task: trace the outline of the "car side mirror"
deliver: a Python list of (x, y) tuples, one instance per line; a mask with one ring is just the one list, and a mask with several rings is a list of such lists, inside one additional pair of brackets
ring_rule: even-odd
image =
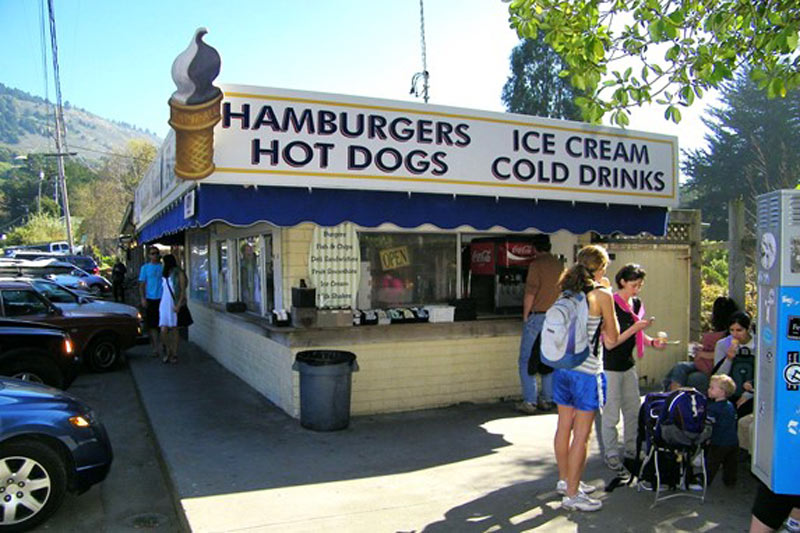
[(63, 310), (59, 308), (56, 306), (51, 306), (49, 310), (49, 313), (56, 316), (63, 316)]
[(92, 300), (89, 298), (84, 296), (80, 296), (78, 302), (80, 304), (87, 304), (91, 303)]

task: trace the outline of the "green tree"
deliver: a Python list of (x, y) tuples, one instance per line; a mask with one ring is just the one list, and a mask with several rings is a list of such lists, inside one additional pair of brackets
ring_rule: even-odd
[(540, 38), (536, 39), (524, 39), (512, 51), (510, 58), (511, 73), (503, 88), (501, 98), (509, 112), (559, 119), (580, 120), (580, 112), (574, 101), (577, 94), (568, 81), (558, 75), (565, 67), (557, 53)]
[(157, 153), (157, 148), (147, 141), (135, 140), (129, 142), (125, 148), (104, 159), (100, 174), (101, 178), (80, 184), (76, 188), (74, 196), (75, 213), (83, 217), (79, 232), (87, 237), (87, 242), (106, 255), (113, 254), (116, 250), (120, 224), (127, 205), (132, 201), (136, 187)]
[(733, 77), (738, 67), (746, 63), (753, 65), (752, 78), (768, 97), (785, 97), (793, 88), (800, 87), (800, 56), (797, 52), (800, 33), (800, 3), (795, 0), (721, 0), (713, 2), (701, 0), (510, 0), (510, 23), (520, 37), (535, 39), (543, 32), (544, 39), (563, 59), (568, 67), (565, 73), (574, 87), (587, 93), (576, 100), (586, 120), (598, 122), (610, 111), (613, 123), (627, 125), (629, 108), (654, 101), (665, 108), (665, 117), (677, 123), (681, 118), (679, 106), (689, 106), (709, 88), (716, 88)]
[(19, 226), (12, 230), (8, 235), (8, 244), (31, 244), (63, 240), (66, 240), (66, 231), (64, 222), (61, 218), (48, 214), (32, 214), (24, 225)]
[(707, 148), (687, 151), (682, 171), (690, 178), (683, 188), (691, 200), (688, 206), (702, 209), (704, 221), (711, 224), (704, 236), (716, 240), (726, 240), (728, 233), (728, 201), (740, 197), (744, 200), (748, 227), (755, 227), (755, 199), (759, 194), (783, 188), (795, 188), (800, 178), (800, 89), (791, 91), (784, 99), (768, 99), (745, 69), (738, 73), (733, 81), (723, 84), (720, 99), (721, 105), (709, 108), (703, 120), (711, 132), (706, 136)]

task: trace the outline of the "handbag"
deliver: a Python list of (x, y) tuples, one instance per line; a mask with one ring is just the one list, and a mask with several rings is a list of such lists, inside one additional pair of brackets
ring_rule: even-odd
[[(193, 324), (193, 319), (190, 312), (188, 305), (184, 304), (179, 307), (177, 314), (177, 327), (188, 327)], [(174, 302), (175, 300), (174, 294), (172, 290), (170, 281), (167, 279), (167, 285)]]

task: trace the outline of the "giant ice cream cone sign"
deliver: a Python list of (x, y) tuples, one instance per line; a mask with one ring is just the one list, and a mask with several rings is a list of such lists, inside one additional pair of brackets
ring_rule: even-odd
[(201, 40), (208, 30), (199, 27), (189, 45), (174, 61), (172, 67), (172, 77), (177, 87), (169, 101), (171, 113), (169, 123), (175, 132), (176, 140), (176, 155), (175, 172), (177, 176), (184, 179), (197, 180), (207, 177), (215, 170), (213, 159), (214, 149), (213, 131), (221, 116), (220, 111), (222, 96), (221, 90), (212, 84), (220, 71), (221, 62), (218, 51)]

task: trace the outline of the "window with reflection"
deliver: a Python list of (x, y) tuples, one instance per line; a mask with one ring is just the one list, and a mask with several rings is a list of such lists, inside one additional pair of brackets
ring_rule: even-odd
[(261, 252), (259, 248), (259, 240), (257, 236), (245, 237), (237, 241), (239, 272), (239, 300), (245, 303), (247, 310), (252, 312), (261, 313), (261, 290), (262, 276), (260, 264), (260, 258)]
[(208, 234), (204, 232), (190, 234), (189, 241), (189, 296), (193, 299), (205, 302), (209, 302), (209, 257)]
[(229, 265), (228, 246), (227, 241), (217, 241), (215, 249), (216, 257), (216, 265), (211, 274), (211, 280), (213, 291), (213, 301), (217, 303), (228, 303), (227, 292), (229, 273)]
[(361, 250), (362, 274), (359, 286), (359, 307), (381, 308), (402, 307), (449, 302), (456, 297), (457, 275), (456, 236), (444, 234), (398, 233), (359, 233), (359, 241)]

